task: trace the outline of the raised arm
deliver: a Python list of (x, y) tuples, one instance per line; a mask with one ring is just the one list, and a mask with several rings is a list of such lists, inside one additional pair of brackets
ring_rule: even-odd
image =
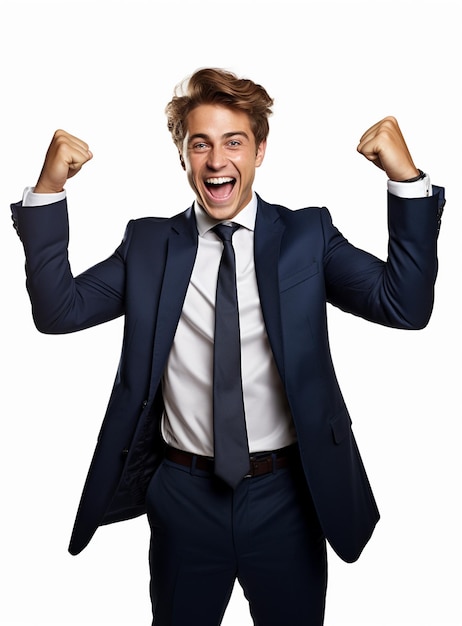
[(387, 262), (382, 261), (352, 246), (326, 220), (324, 228), (326, 236), (326, 271), (328, 298), (334, 304), (345, 310), (382, 324), (404, 328), (421, 328), (427, 324), (432, 311), (435, 279), (437, 272), (437, 240), (444, 203), (444, 189), (435, 186), (431, 187), (429, 177), (416, 168), (396, 119), (390, 116), (375, 124), (363, 134), (357, 149), (367, 159), (386, 172), (389, 181), (388, 210), (389, 244)]
[[(35, 324), (42, 333), (66, 333), (76, 331), (118, 317), (124, 313), (125, 263), (124, 255), (126, 238), (111, 257), (75, 278), (72, 274), (68, 258), (69, 227), (66, 200), (54, 195), (62, 191), (67, 179), (75, 175), (92, 156), (86, 143), (64, 131), (57, 130), (47, 152), (41, 173), (34, 191), (34, 206), (24, 206), (20, 203), (12, 205), (13, 222), (24, 246), (26, 258), (27, 289), (30, 297)], [(44, 202), (37, 205), (37, 199), (42, 193)]]

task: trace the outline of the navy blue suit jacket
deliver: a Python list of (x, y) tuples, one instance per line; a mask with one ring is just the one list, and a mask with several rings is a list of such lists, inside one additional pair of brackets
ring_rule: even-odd
[[(350, 419), (336, 379), (327, 340), (326, 302), (369, 320), (392, 327), (417, 329), (427, 325), (433, 305), (433, 288), (437, 270), (436, 244), (443, 204), (443, 189), (434, 187), (432, 197), (408, 200), (388, 195), (389, 233), (389, 253), (387, 263), (351, 245), (333, 225), (326, 208), (309, 208), (296, 211), (266, 203), (259, 197), (255, 233), (255, 265), (263, 315), (273, 354), (285, 389), (295, 424), (305, 476), (325, 535), (336, 553), (347, 562), (358, 558), (380, 516), (352, 432)], [(159, 424), (163, 408), (161, 380), (186, 293), (197, 250), (197, 231), (192, 208), (171, 218), (145, 218), (129, 222), (123, 241), (111, 257), (74, 278), (67, 261), (68, 227), (66, 201), (34, 209), (12, 204), (13, 218), (26, 252), (27, 285), (37, 328), (44, 333), (70, 333), (124, 315), (125, 322), (122, 352), (115, 382), (80, 503), (69, 549), (75, 555), (87, 545), (98, 526), (144, 514), (146, 488), (163, 455)]]

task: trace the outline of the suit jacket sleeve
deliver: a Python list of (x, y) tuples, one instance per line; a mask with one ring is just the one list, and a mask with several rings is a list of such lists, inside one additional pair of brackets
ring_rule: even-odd
[(68, 258), (69, 229), (68, 225), (67, 202), (63, 201), (39, 207), (24, 207), (19, 203), (12, 206), (13, 223), (23, 244), (26, 258), (26, 284), (32, 305), (32, 311), (35, 324), (39, 331), (52, 334), (74, 332), (116, 318), (124, 313), (125, 256), (131, 231), (129, 224), (122, 243), (109, 258), (74, 278), (72, 274)]
[(327, 212), (322, 217), (326, 248), (324, 262), (326, 281), (327, 297), (330, 302), (341, 309), (377, 323), (398, 328), (417, 329), (424, 327), (428, 322), (432, 311), (434, 295), (434, 285), (437, 273), (437, 240), (444, 203), (443, 188), (433, 187), (433, 195), (427, 198), (405, 199), (388, 194), (388, 220), (389, 234), (388, 257), (385, 262), (353, 246), (333, 227)]

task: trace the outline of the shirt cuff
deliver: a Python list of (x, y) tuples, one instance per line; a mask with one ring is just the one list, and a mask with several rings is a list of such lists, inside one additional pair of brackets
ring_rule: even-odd
[(27, 207), (42, 206), (54, 203), (66, 199), (66, 192), (64, 189), (62, 192), (47, 194), (38, 193), (34, 193), (34, 187), (26, 187), (23, 193), (22, 206)]
[(403, 198), (415, 198), (428, 197), (431, 193), (431, 184), (429, 175), (427, 174), (420, 180), (413, 182), (399, 182), (388, 180), (388, 191), (394, 195)]

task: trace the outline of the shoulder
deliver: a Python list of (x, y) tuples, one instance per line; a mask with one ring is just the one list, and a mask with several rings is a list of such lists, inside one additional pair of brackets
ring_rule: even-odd
[(160, 216), (146, 216), (132, 219), (129, 223), (130, 227), (136, 229), (146, 229), (156, 230), (169, 229), (177, 223), (181, 223), (189, 220), (193, 218), (193, 212), (192, 207), (190, 207), (170, 217)]
[(295, 209), (287, 207), (283, 205), (268, 203), (258, 196), (258, 210), (261, 217), (267, 221), (280, 222), (287, 228), (294, 229), (317, 225), (321, 227), (324, 222), (331, 222), (330, 214), (327, 207), (311, 206)]
[(168, 236), (172, 229), (182, 229), (192, 227), (195, 223), (194, 212), (190, 206), (189, 208), (173, 216), (169, 217), (148, 216), (133, 219), (128, 222), (125, 235), (125, 238), (163, 237)]

